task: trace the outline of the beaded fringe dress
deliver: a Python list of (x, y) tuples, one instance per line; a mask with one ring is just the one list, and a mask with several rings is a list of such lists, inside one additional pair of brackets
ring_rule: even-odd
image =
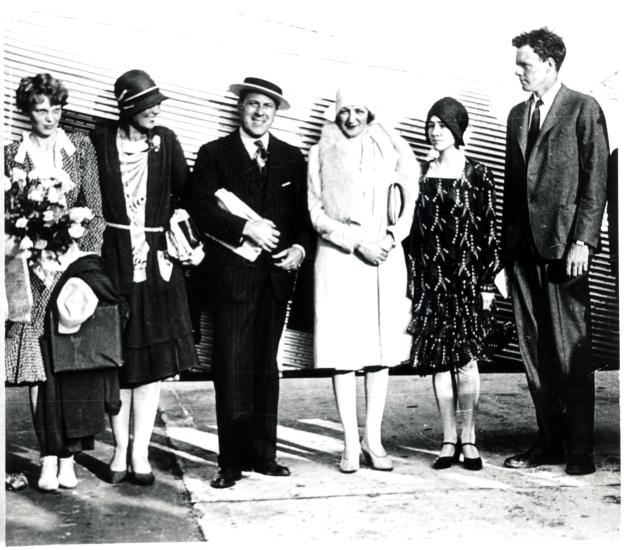
[(428, 177), (425, 170), (420, 182), (420, 193), (416, 204), (409, 257), (410, 271), (410, 295), (412, 299), (412, 318), (409, 329), (413, 337), (410, 363), (422, 375), (455, 370), (468, 362), (482, 357), (484, 339), (490, 329), (491, 316), (483, 310), (481, 291), (493, 291), (493, 281), (499, 262), (494, 205), (494, 183), (490, 172), (484, 165), (467, 159), (461, 177), (457, 179)]

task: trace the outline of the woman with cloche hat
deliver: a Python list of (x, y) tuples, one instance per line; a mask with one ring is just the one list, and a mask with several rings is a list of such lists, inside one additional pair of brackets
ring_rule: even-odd
[[(315, 367), (334, 369), (333, 384), (338, 411), (344, 432), (344, 451), (338, 468), (345, 474), (359, 470), (361, 451), (371, 468), (390, 471), (394, 467), (382, 444), (381, 427), (387, 392), (389, 369), (408, 360), (411, 339), (407, 331), (410, 318), (410, 302), (407, 296), (407, 269), (401, 243), (409, 233), (420, 170), (410, 147), (398, 134), (375, 119), (375, 109), (362, 88), (341, 88), (336, 95), (335, 119), (323, 127), (320, 142), (310, 150), (308, 176), (308, 204), (312, 223), (318, 234), (318, 247), (315, 265)], [(365, 373), (366, 415), (363, 440), (359, 437), (357, 413), (356, 374), (359, 370)]]
[[(483, 164), (466, 158), (461, 148), (469, 120), (468, 112), (460, 102), (449, 96), (434, 102), (427, 115), (425, 133), (426, 139), (436, 154), (435, 158), (426, 164), (420, 182), (420, 193), (416, 202), (410, 254), (413, 315), (409, 330), (413, 335), (411, 362), (420, 375), (432, 375), (434, 392), (442, 421), (443, 441), (440, 453), (432, 465), (436, 469), (447, 468), (458, 462), (462, 453), (464, 468), (474, 470), (482, 468), (482, 461), (475, 444), (475, 418), (480, 386), (477, 360), (482, 357), (484, 340), (490, 318), (486, 313), (494, 296), (493, 279), (499, 266), (494, 207), (494, 182), (490, 172)], [(462, 421), (461, 436), (458, 437), (456, 409)]]
[(168, 255), (165, 231), (171, 215), (187, 181), (188, 169), (182, 149), (174, 132), (165, 127), (156, 125), (161, 103), (166, 99), (150, 76), (144, 71), (135, 69), (126, 72), (116, 80), (114, 90), (120, 113), (118, 123), (95, 129), (93, 137), (98, 159), (104, 216), (106, 220), (102, 257), (106, 271), (130, 307), (130, 319), (124, 333), (124, 365), (120, 370), (121, 412), (110, 419), (116, 444), (109, 467), (108, 482), (117, 483), (125, 479), (135, 484), (148, 485), (155, 481), (148, 458), (148, 449), (159, 401), (161, 381), (197, 364), (183, 273), (178, 262)]

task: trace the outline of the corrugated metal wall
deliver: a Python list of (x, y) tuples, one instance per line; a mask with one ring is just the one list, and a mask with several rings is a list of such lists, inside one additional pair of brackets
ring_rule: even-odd
[[(5, 142), (15, 139), (27, 126), (26, 119), (14, 110), (14, 92), (21, 76), (47, 71), (64, 80), (70, 91), (70, 98), (62, 124), (69, 129), (87, 130), (103, 120), (116, 118), (117, 112), (112, 90), (113, 82), (120, 72), (117, 62), (108, 64), (82, 55), (79, 48), (49, 46), (63, 41), (49, 41), (52, 30), (46, 27), (49, 17), (41, 15), (29, 20), (16, 20), (5, 30), (3, 59), (4, 63), (3, 109)], [(167, 80), (167, 69), (163, 68), (157, 83), (172, 100), (165, 103), (159, 122), (176, 131), (191, 167), (200, 144), (231, 132), (237, 125), (236, 98), (220, 87), (202, 89), (179, 85), (173, 80)], [(475, 85), (448, 81), (444, 86), (444, 94), (457, 96), (468, 108), (471, 118), (471, 130), (466, 151), (469, 156), (483, 162), (491, 168), (497, 184), (497, 213), (501, 211), (505, 128), (492, 113), (489, 97)], [(598, 367), (618, 365), (618, 308), (608, 256), (609, 247), (605, 221), (602, 234), (603, 250), (595, 259), (591, 273), (592, 319), (596, 363)], [(273, 130), (277, 136), (299, 147), (306, 155), (311, 145), (318, 140), (325, 110), (331, 101), (328, 97), (317, 97), (301, 93), (289, 94), (293, 107), (276, 117)], [(301, 274), (300, 286), (281, 348), (280, 357), (282, 368), (306, 368), (312, 365), (311, 302), (311, 283), (309, 270)], [(419, 159), (425, 159), (429, 151), (424, 139), (424, 120), (406, 115), (397, 118), (396, 127), (408, 142)], [(203, 338), (198, 348), (202, 365), (208, 368), (210, 361), (211, 339), (210, 315), (205, 309), (201, 316)], [(492, 359), (495, 365), (516, 368), (520, 367), (517, 345), (513, 343)], [(498, 300), (498, 315), (501, 320), (511, 320), (511, 303), (507, 300)], [(424, 114), (428, 105), (422, 105), (413, 111)], [(384, 69), (370, 68), (382, 78)]]

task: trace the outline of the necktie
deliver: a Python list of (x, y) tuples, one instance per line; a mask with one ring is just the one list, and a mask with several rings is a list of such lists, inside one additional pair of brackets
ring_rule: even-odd
[(543, 103), (542, 99), (536, 99), (535, 104), (531, 118), (530, 123), (527, 139), (526, 158), (528, 160), (540, 130), (540, 108)]
[(257, 140), (253, 143), (256, 145), (257, 149), (255, 157), (255, 160), (261, 172), (265, 166), (267, 161), (268, 153), (267, 149), (265, 148), (261, 140)]

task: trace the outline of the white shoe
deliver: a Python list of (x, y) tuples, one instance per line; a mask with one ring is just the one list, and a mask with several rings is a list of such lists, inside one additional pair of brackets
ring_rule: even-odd
[(74, 460), (73, 456), (65, 458), (59, 458), (59, 467), (57, 479), (58, 481), (58, 485), (62, 488), (69, 488), (67, 489), (75, 488), (78, 483), (75, 473), (74, 468)]
[(45, 456), (41, 458), (41, 469), (40, 476), (38, 480), (38, 488), (43, 491), (53, 491), (59, 489), (58, 472), (58, 460), (57, 456), (49, 455), (51, 456)]

